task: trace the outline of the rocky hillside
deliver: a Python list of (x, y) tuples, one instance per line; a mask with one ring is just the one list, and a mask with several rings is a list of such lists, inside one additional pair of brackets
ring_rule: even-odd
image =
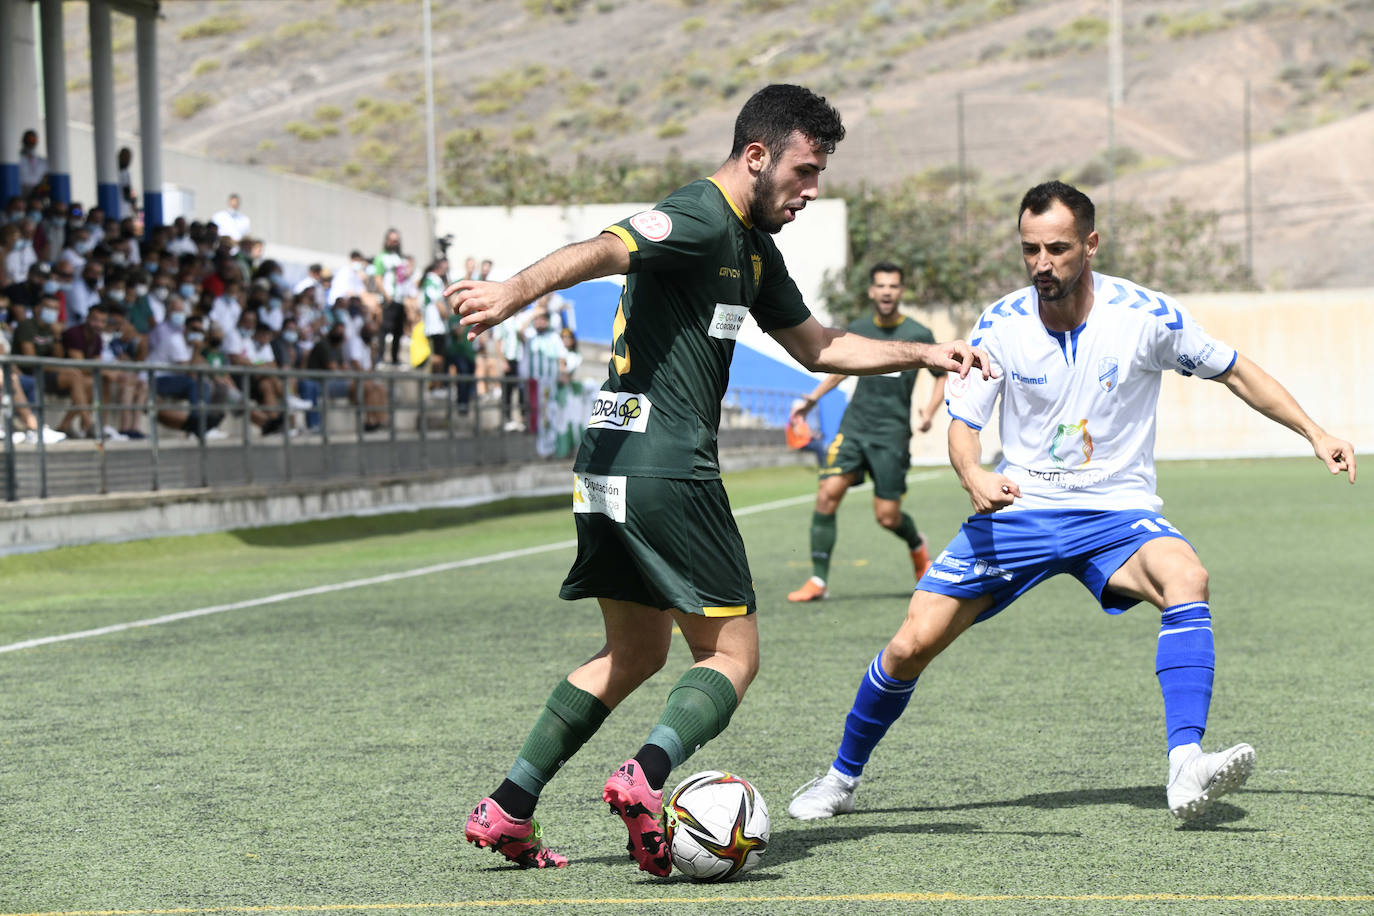
[[(1244, 101), (1249, 85), (1252, 246), (1256, 277), (1273, 288), (1374, 286), (1374, 4), (1366, 0), (1134, 0), (1124, 2), (1123, 104), (1108, 121), (1106, 0), (432, 0), (437, 126), (440, 143), (460, 129), (481, 127), (484, 143), (531, 150), (566, 166), (579, 155), (655, 158), (669, 153), (713, 164), (725, 156), (733, 114), (751, 90), (769, 81), (805, 82), (839, 105), (850, 131), (827, 173), (833, 182), (887, 182), (918, 173), (952, 172), (962, 157), (967, 175), (1010, 189), (1054, 175), (1077, 180), (1105, 201), (1109, 136), (1114, 133), (1118, 179), (1109, 195), (1150, 204), (1178, 197), (1221, 214), (1224, 237), (1245, 243)], [(160, 57), (165, 142), (198, 153), (290, 171), (415, 200), (425, 198), (421, 0), (163, 0)], [(123, 129), (137, 129), (132, 21), (116, 15), (118, 105)], [(68, 15), (72, 117), (89, 118), (86, 18)], [(442, 197), (452, 201), (460, 176), (444, 175)]]

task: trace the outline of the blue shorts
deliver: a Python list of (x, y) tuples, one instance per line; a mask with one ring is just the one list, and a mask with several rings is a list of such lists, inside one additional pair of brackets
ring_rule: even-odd
[(1022, 510), (971, 516), (918, 582), (917, 589), (963, 599), (993, 595), (993, 604), (977, 617), (977, 622), (992, 617), (1038, 583), (1059, 573), (1070, 573), (1094, 594), (1104, 611), (1117, 615), (1140, 600), (1107, 589), (1107, 581), (1144, 543), (1161, 536), (1188, 540), (1154, 510)]

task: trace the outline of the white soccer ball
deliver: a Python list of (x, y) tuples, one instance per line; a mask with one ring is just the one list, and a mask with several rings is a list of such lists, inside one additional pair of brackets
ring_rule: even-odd
[(754, 868), (768, 844), (771, 824), (767, 807), (761, 794), (744, 778), (712, 769), (689, 776), (674, 789), (664, 806), (670, 855), (677, 870), (697, 881), (714, 882), (728, 881)]

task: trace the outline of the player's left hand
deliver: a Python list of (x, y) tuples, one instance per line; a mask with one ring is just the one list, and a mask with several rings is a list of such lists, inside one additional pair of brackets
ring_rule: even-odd
[(919, 432), (924, 433), (930, 431), (933, 425), (933, 415), (927, 415), (923, 413), (920, 417)]
[(1312, 443), (1316, 456), (1325, 463), (1329, 471), (1334, 475), (1346, 472), (1350, 483), (1354, 483), (1356, 479), (1356, 459), (1353, 446), (1350, 442), (1323, 433)]
[(929, 348), (931, 360), (928, 364), (931, 368), (939, 368), (951, 372), (957, 372), (960, 378), (965, 378), (973, 368), (980, 369), (984, 380), (996, 377), (990, 357), (982, 348), (972, 346), (961, 339), (949, 342), (932, 344)]

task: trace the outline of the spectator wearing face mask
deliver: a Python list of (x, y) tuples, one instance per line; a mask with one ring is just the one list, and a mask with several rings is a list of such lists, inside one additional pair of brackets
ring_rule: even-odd
[(88, 261), (80, 270), (79, 276), (72, 285), (66, 296), (66, 321), (73, 324), (84, 321), (89, 309), (101, 301), (103, 289), (104, 269), (98, 261)]
[(7, 236), (10, 240), (8, 252), (5, 257), (5, 272), (8, 276), (10, 285), (21, 282), (33, 265), (39, 261), (32, 243), (33, 227), (21, 210), (19, 217), (10, 221), (5, 227)]
[[(186, 400), (189, 408), (164, 407), (157, 412), (158, 421), (164, 425), (186, 432), (188, 436), (200, 434), (200, 405), (206, 404), (205, 427), (207, 439), (225, 438), (225, 433), (217, 428), (224, 416), (221, 410), (207, 408), (212, 399), (213, 381), (205, 375), (159, 369), (155, 372), (154, 385), (159, 402), (170, 400)], [(179, 296), (173, 295), (168, 298), (166, 319), (149, 334), (148, 362), (176, 366), (207, 364), (203, 353), (206, 337), (203, 318), (188, 314), (186, 302)]]
[(23, 276), (23, 273), (16, 275), (11, 272), (11, 255), (15, 252), (20, 233), (18, 226), (8, 223), (0, 224), (0, 289), (6, 288)]
[(34, 310), (43, 296), (56, 296), (58, 285), (47, 265), (41, 262), (34, 262), (26, 270), (26, 278), (21, 282), (12, 284), (4, 289), (4, 293), (12, 302)]
[[(110, 364), (116, 360), (109, 346), (117, 334), (111, 328), (110, 310), (105, 305), (97, 305), (89, 310), (85, 321), (66, 329), (60, 337), (66, 358)], [(117, 420), (129, 402), (132, 373), (110, 369), (101, 373), (102, 395), (105, 404), (114, 409), (106, 415)], [(118, 429), (107, 423), (103, 429), (104, 438), (116, 440), (126, 438)], [(93, 427), (88, 427), (87, 436), (92, 435)], [(93, 373), (87, 376), (93, 381)]]
[[(55, 296), (41, 297), (33, 317), (25, 318), (18, 323), (14, 336), (13, 347), (16, 355), (44, 358), (64, 358), (67, 354), (61, 338), (63, 330), (59, 322), (58, 305)], [(51, 396), (66, 396), (73, 406), (67, 411), (57, 429), (69, 436), (74, 436), (74, 424), (79, 421), (87, 438), (94, 438), (95, 431), (89, 406), (92, 402), (93, 381), (90, 375), (71, 368), (43, 371), (44, 393)], [(35, 378), (38, 374), (35, 369), (29, 369), (25, 373)]]
[(328, 305), (334, 306), (341, 301), (347, 302), (350, 298), (363, 296), (367, 291), (366, 280), (368, 261), (360, 251), (355, 250), (350, 253), (350, 260), (347, 266), (335, 273), (329, 287), (327, 298)]

